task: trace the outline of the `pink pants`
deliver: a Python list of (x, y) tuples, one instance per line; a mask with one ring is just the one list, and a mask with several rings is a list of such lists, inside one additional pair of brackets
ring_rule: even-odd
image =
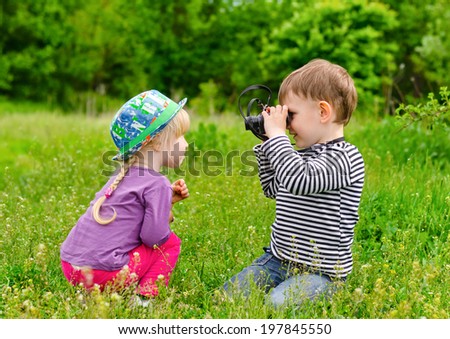
[(106, 286), (110, 286), (115, 290), (119, 290), (136, 283), (138, 284), (137, 293), (147, 296), (156, 296), (158, 293), (158, 282), (164, 282), (167, 287), (171, 274), (176, 265), (180, 253), (181, 241), (173, 232), (167, 241), (159, 247), (151, 248), (143, 244), (129, 252), (130, 262), (120, 270), (108, 271), (86, 268), (81, 268), (75, 267), (69, 263), (61, 260), (62, 270), (67, 280), (75, 286), (81, 283), (89, 290), (96, 284), (103, 290)]

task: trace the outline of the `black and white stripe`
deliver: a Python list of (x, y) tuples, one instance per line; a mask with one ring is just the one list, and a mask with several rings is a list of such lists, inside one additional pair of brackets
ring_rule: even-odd
[(362, 156), (356, 147), (341, 139), (325, 144), (318, 144), (302, 151), (295, 151), (286, 136), (279, 136), (254, 147), (258, 163), (260, 180), (264, 193), (267, 197), (276, 199), (276, 219), (272, 225), (271, 248), (276, 257), (306, 265), (334, 277), (345, 277), (352, 271), (352, 258), (351, 247), (354, 235), (354, 227), (358, 220), (358, 209), (364, 181), (364, 164)]

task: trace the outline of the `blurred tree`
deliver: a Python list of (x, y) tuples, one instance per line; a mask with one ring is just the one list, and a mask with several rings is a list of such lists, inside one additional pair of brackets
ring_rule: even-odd
[(382, 4), (363, 0), (352, 0), (343, 2), (328, 1), (301, 3), (293, 4), (293, 16), (274, 29), (266, 44), (268, 47), (263, 50), (266, 79), (279, 84), (286, 75), (315, 58), (322, 58), (344, 66), (355, 80), (358, 90), (361, 106), (370, 107), (372, 111), (382, 111), (382, 99), (381, 95), (383, 86), (388, 86), (395, 68), (394, 57), (396, 50), (396, 44), (389, 42), (388, 36), (397, 26), (395, 13)]
[(424, 89), (436, 89), (448, 82), (450, 41), (449, 34), (450, 10), (446, 0), (377, 1), (351, 0), (340, 2), (329, 0), (193, 0), (188, 2), (180, 0), (29, 0), (2, 0), (0, 6), (0, 95), (9, 98), (20, 98), (53, 103), (64, 106), (68, 110), (96, 111), (105, 109), (104, 103), (114, 98), (121, 102), (141, 91), (151, 88), (158, 88), (177, 99), (182, 96), (201, 97), (208, 93), (215, 93), (214, 111), (224, 110), (228, 102), (234, 111), (237, 96), (243, 88), (255, 83), (263, 83), (270, 86), (276, 92), (281, 81), (287, 74), (314, 58), (324, 58), (343, 65), (356, 80), (362, 105), (375, 106), (375, 111), (391, 111), (412, 94), (419, 96)]
[(0, 89), (13, 96), (43, 101), (51, 99), (46, 95), (61, 85), (53, 78), (57, 70), (58, 48), (64, 41), (67, 28), (65, 21), (67, 14), (75, 8), (76, 1), (69, 0), (62, 3), (58, 1), (32, 0), (15, 1), (11, 0), (3, 0), (2, 3), (0, 48), (1, 52), (0, 65)]
[[(425, 26), (426, 33), (421, 37), (420, 44), (414, 47), (414, 52), (411, 57), (415, 65), (417, 71), (424, 74), (427, 84), (427, 89), (436, 92), (438, 88), (449, 84), (450, 64), (450, 7), (448, 1), (440, 0), (432, 3), (427, 6), (428, 19)], [(423, 94), (421, 89), (419, 95)]]
[(58, 61), (58, 75), (61, 82), (70, 84), (69, 88), (61, 87), (58, 97), (71, 107), (85, 105), (87, 111), (95, 111), (96, 101), (106, 95), (111, 96), (119, 96), (122, 102), (139, 91), (147, 89), (148, 78), (158, 78), (159, 70), (151, 67), (150, 62), (152, 58), (152, 45), (147, 42), (158, 37), (158, 25), (152, 27), (150, 22), (157, 21), (157, 13), (148, 9), (141, 1), (126, 2), (122, 0), (112, 0), (108, 1), (90, 1), (82, 2), (67, 18), (70, 29), (64, 44), (60, 48), (61, 57)]
[(415, 0), (405, 1), (383, 0), (387, 4), (398, 13), (397, 19), (399, 23), (398, 28), (389, 34), (389, 40), (394, 42), (399, 46), (395, 55), (396, 63), (399, 67), (392, 81), (392, 87), (388, 89), (388, 93), (391, 98), (390, 113), (401, 103), (413, 102), (414, 97), (423, 100), (425, 93), (430, 92), (438, 93), (440, 87), (448, 84), (448, 75), (450, 64), (450, 40), (449, 36), (450, 28), (450, 8), (447, 0)]

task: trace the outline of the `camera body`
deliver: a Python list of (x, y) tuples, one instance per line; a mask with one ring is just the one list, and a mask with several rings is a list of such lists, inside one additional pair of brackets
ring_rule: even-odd
[(256, 116), (247, 116), (244, 121), (245, 123), (245, 128), (246, 130), (255, 131), (260, 135), (265, 135), (264, 120), (262, 114), (260, 114)]
[[(264, 117), (261, 114), (254, 116), (247, 116), (245, 119), (245, 129), (253, 132), (254, 130), (258, 135), (262, 135), (266, 138), (262, 140), (267, 140), (267, 137), (265, 137)], [(288, 113), (288, 115), (286, 121), (286, 126), (290, 125), (291, 119), (291, 113)], [(267, 107), (264, 110), (268, 111)]]
[[(264, 141), (268, 139), (264, 126), (264, 119), (261, 113), (256, 115), (252, 115), (252, 109), (255, 103), (258, 107), (258, 112), (264, 111), (269, 112), (270, 101), (272, 94), (272, 92), (270, 88), (264, 85), (251, 85), (241, 92), (238, 101), (238, 106), (240, 113), (244, 120), (245, 124), (245, 129), (251, 131), (255, 136)], [(247, 105), (247, 113), (248, 114), (244, 115), (241, 104), (241, 99), (243, 95), (250, 91), (254, 91), (258, 91), (262, 90), (268, 93), (268, 97), (266, 103), (265, 103), (260, 99), (258, 97), (251, 99)], [(291, 119), (291, 113), (289, 113), (286, 122), (286, 126), (290, 125)]]

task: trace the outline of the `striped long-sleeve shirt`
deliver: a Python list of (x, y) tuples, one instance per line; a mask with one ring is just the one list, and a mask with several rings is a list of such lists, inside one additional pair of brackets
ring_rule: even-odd
[(364, 181), (364, 164), (362, 156), (356, 147), (340, 138), (325, 144), (317, 144), (301, 151), (294, 150), (287, 136), (278, 136), (254, 147), (259, 169), (259, 177), (264, 193), (267, 197), (276, 199), (276, 217), (271, 229), (271, 249), (276, 258), (295, 262), (334, 277), (345, 277), (351, 272), (353, 263), (351, 248), (354, 236), (354, 227), (358, 220), (358, 209)]

